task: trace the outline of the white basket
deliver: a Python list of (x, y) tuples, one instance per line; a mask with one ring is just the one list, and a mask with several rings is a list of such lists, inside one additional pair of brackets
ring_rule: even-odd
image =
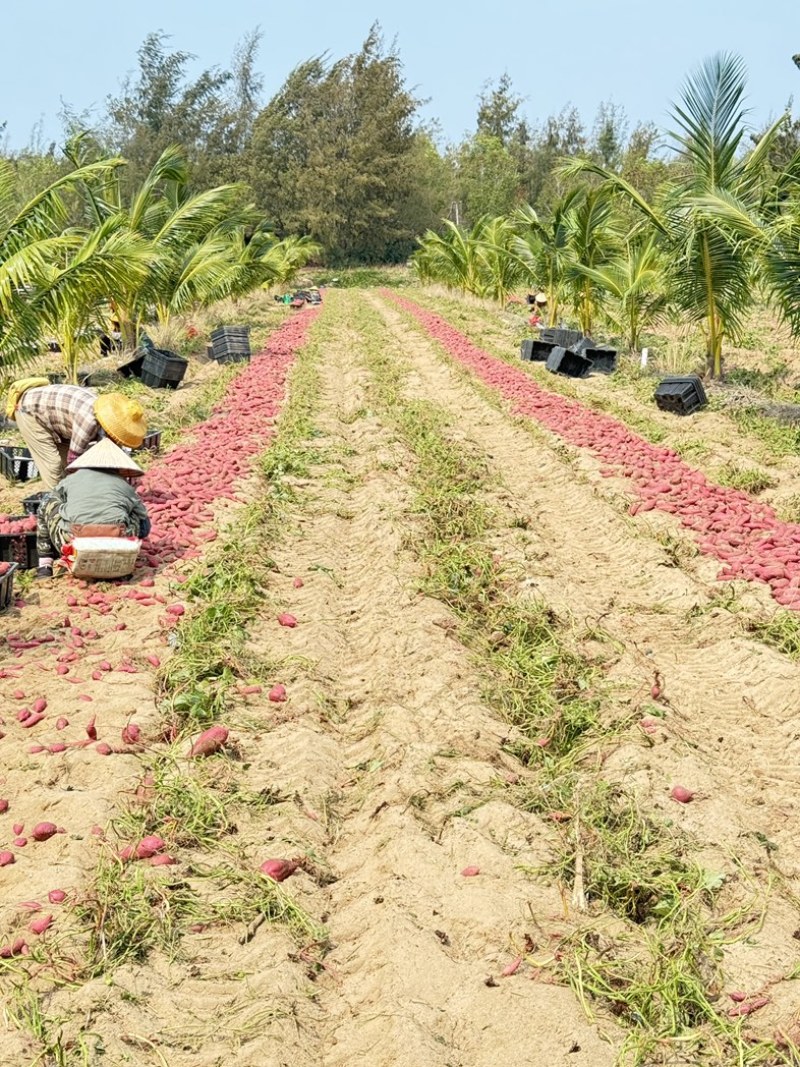
[(109, 579), (123, 577), (132, 574), (141, 546), (141, 541), (137, 539), (105, 537), (76, 537), (71, 542), (74, 549), (74, 555), (70, 569), (75, 577), (99, 578)]

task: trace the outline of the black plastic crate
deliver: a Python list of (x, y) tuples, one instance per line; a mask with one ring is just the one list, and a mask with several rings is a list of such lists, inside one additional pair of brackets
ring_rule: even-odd
[(551, 353), (557, 346), (552, 342), (534, 339), (523, 341), (521, 345), (521, 359), (528, 361), (539, 362), (546, 362)]
[(546, 367), (550, 372), (578, 378), (586, 376), (592, 368), (592, 361), (581, 355), (561, 346), (555, 346), (547, 359)]
[(23, 499), (23, 506), (26, 513), (30, 515), (36, 515), (43, 499), (47, 492), (43, 491), (27, 497)]
[(240, 362), (250, 362), (251, 354), (248, 348), (246, 351), (226, 350), (222, 352), (215, 351), (212, 357), (217, 363), (224, 364)]
[(183, 379), (188, 366), (188, 361), (170, 352), (156, 349), (146, 353), (142, 368), (141, 380), (144, 384), (154, 388), (162, 388), (166, 387), (176, 389)]
[(167, 379), (181, 381), (188, 366), (189, 361), (168, 350), (154, 349), (146, 352), (144, 356), (142, 368), (143, 373), (154, 374)]
[(143, 371), (141, 378), (142, 384), (154, 389), (161, 389), (165, 388), (176, 389), (180, 386), (180, 380), (166, 378), (160, 375), (155, 374)]
[(533, 341), (531, 360), (538, 362), (546, 362), (549, 357), (555, 348), (560, 347), (551, 342), (538, 339)]
[(591, 370), (603, 373), (613, 373), (616, 369), (618, 351), (610, 348), (600, 348), (588, 347), (583, 349), (581, 354), (592, 361), (593, 366)]
[(571, 351), (581, 354), (584, 353), (587, 349), (595, 346), (594, 340), (590, 337), (586, 335), (581, 335), (577, 341), (570, 345), (564, 347), (569, 347)]
[(6, 611), (12, 603), (14, 582), (15, 575), (17, 568), (17, 564), (12, 563), (6, 573), (0, 576), (0, 613)]
[(145, 354), (143, 353), (117, 368), (118, 372), (125, 378), (141, 378)]
[(560, 347), (569, 348), (574, 345), (582, 339), (583, 335), (580, 331), (563, 328), (547, 327), (540, 330), (540, 340), (550, 342)]
[[(18, 563), (20, 569), (35, 569), (38, 565), (38, 555), (36, 547), (36, 530), (19, 534), (0, 534), (0, 562)], [(10, 519), (16, 521), (28, 517), (24, 515)]]
[(27, 448), (8, 445), (3, 445), (0, 449), (0, 472), (8, 479), (18, 481), (26, 481), (30, 480), (38, 475), (38, 470)]
[(211, 357), (220, 363), (227, 363), (249, 361), (251, 353), (250, 340), (250, 326), (221, 326), (211, 332)]
[(222, 326), (212, 331), (210, 335), (212, 344), (216, 349), (220, 343), (230, 345), (245, 345), (249, 352), (250, 340), (250, 326)]
[(687, 415), (707, 405), (707, 398), (700, 378), (696, 374), (687, 376), (672, 376), (662, 379), (655, 391), (654, 398), (659, 409), (680, 415)]
[(146, 451), (159, 452), (161, 445), (162, 430), (152, 430), (145, 435), (142, 443), (139, 447), (132, 450), (134, 452)]
[(250, 343), (248, 337), (236, 338), (224, 337), (215, 339), (211, 343), (211, 347), (214, 352), (229, 350), (230, 351), (241, 351), (250, 352)]

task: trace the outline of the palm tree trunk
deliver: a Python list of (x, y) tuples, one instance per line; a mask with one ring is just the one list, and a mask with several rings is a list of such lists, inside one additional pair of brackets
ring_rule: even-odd
[(706, 292), (706, 317), (708, 333), (707, 338), (707, 356), (708, 364), (712, 377), (721, 377), (722, 331), (720, 327), (720, 319), (716, 304), (708, 243), (706, 235), (702, 239), (703, 257)]
[(628, 339), (631, 352), (637, 352), (639, 345), (639, 331), (635, 307), (635, 305), (629, 310), (629, 334)]
[(117, 313), (120, 326), (121, 340), (124, 348), (135, 348), (138, 340), (138, 326), (127, 314), (118, 308)]
[(591, 336), (592, 321), (593, 317), (592, 296), (591, 284), (588, 278), (586, 278), (583, 287), (583, 295), (582, 308), (580, 317), (581, 321), (580, 323), (582, 331), (586, 336)]
[(63, 335), (57, 339), (62, 353), (62, 359), (69, 383), (72, 384), (78, 384), (77, 372), (78, 356), (78, 348), (72, 335), (66, 330)]
[(557, 325), (558, 305), (557, 288), (554, 280), (552, 266), (551, 266), (548, 279), (547, 288), (548, 326), (553, 327)]

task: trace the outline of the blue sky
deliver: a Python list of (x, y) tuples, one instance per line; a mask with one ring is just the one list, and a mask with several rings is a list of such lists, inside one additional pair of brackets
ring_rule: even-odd
[(670, 0), (669, 5), (647, 0), (575, 0), (571, 3), (488, 3), (475, 0), (375, 2), (348, 0), (324, 3), (308, 0), (298, 4), (247, 0), (139, 0), (119, 6), (96, 0), (30, 0), (5, 5), (0, 122), (7, 121), (6, 142), (14, 150), (27, 145), (38, 122), (45, 142), (60, 138), (59, 112), (62, 100), (79, 112), (92, 108), (99, 112), (107, 95), (117, 92), (123, 76), (135, 70), (137, 50), (147, 32), (161, 30), (171, 35), (170, 46), (197, 55), (192, 74), (210, 66), (228, 66), (238, 39), (258, 26), (264, 31), (259, 58), (266, 99), (275, 92), (298, 61), (326, 52), (335, 59), (358, 50), (374, 21), (380, 22), (386, 42), (396, 41), (408, 87), (428, 101), (419, 116), (439, 121), (444, 140), (457, 141), (474, 129), (478, 97), (483, 86), (507, 72), (518, 95), (524, 97), (522, 112), (534, 123), (572, 102), (590, 126), (600, 100), (622, 104), (632, 122), (649, 119), (668, 126), (667, 112), (689, 70), (705, 57), (721, 49), (740, 53), (749, 69), (748, 100), (755, 125), (780, 114), (790, 96), (796, 96), (795, 115), (800, 111), (800, 72), (790, 60), (800, 49), (800, 2), (796, 0)]

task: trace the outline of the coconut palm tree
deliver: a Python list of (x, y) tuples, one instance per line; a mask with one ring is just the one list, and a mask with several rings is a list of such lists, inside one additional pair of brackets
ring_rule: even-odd
[[(289, 236), (277, 241), (272, 234), (265, 233), (256, 250), (260, 263), (260, 268), (266, 273), (260, 284), (266, 288), (276, 283), (287, 283), (292, 281), (303, 267), (312, 260), (320, 256), (323, 248), (309, 236)], [(255, 238), (248, 244), (248, 249), (255, 244)]]
[(560, 319), (566, 282), (566, 268), (570, 258), (568, 243), (570, 230), (569, 223), (570, 213), (582, 194), (582, 189), (578, 185), (567, 192), (555, 202), (548, 218), (545, 222), (529, 204), (512, 212), (511, 220), (517, 232), (517, 237), (512, 246), (522, 264), (526, 267), (529, 286), (540, 288), (547, 296), (548, 325), (555, 326)]
[(525, 282), (527, 275), (525, 268), (514, 251), (515, 230), (509, 218), (502, 217), (484, 219), (480, 229), (473, 232), (478, 261), (478, 275), (480, 279), (480, 294), (495, 300), (504, 306), (509, 296)]
[(479, 239), (488, 219), (483, 215), (474, 225), (471, 231), (467, 232), (449, 220), (444, 220), (444, 232), (440, 234), (430, 230), (417, 240), (421, 247), (412, 255), (412, 264), (420, 280), (424, 282), (440, 282), (449, 288), (483, 296), (482, 272), (479, 251)]
[(30, 305), (44, 329), (57, 340), (70, 382), (77, 382), (78, 365), (83, 352), (96, 341), (95, 327), (102, 321), (109, 292), (144, 284), (152, 266), (153, 254), (150, 244), (123, 228), (118, 218), (111, 218), (90, 231), (70, 230), (64, 237), (69, 243), (58, 259), (44, 266), (36, 287), (30, 297)]
[[(778, 119), (762, 136), (749, 154), (741, 151), (746, 129), (744, 104), (745, 72), (741, 58), (721, 53), (705, 61), (688, 79), (672, 115), (678, 130), (671, 135), (679, 153), (680, 177), (668, 185), (657, 202), (650, 204), (623, 178), (588, 160), (569, 161), (562, 174), (594, 173), (637, 208), (654, 230), (665, 250), (665, 278), (670, 300), (691, 319), (700, 323), (704, 331), (709, 369), (713, 376), (721, 375), (723, 343), (726, 338), (735, 339), (741, 328), (743, 315), (754, 299), (754, 280), (763, 241), (762, 210), (770, 200), (769, 150), (785, 118)], [(751, 231), (734, 224), (734, 219), (750, 219)], [(791, 180), (783, 175), (778, 184)]]
[(604, 309), (604, 314), (614, 332), (622, 336), (629, 350), (633, 352), (639, 350), (642, 332), (650, 326), (665, 306), (666, 300), (662, 287), (664, 274), (663, 256), (653, 233), (628, 241), (624, 253), (599, 267), (577, 266), (578, 270), (594, 281), (610, 298)]
[[(188, 166), (181, 148), (172, 146), (164, 150), (138, 188), (127, 194), (123, 174), (119, 172), (103, 180), (83, 183), (83, 190), (89, 218), (97, 225), (113, 219), (133, 236), (150, 243), (153, 253), (151, 268), (145, 283), (109, 290), (125, 341), (132, 346), (137, 343), (140, 323), (155, 306), (161, 322), (171, 313), (202, 301), (202, 294), (214, 288), (225, 296), (228, 292), (225, 280), (235, 275), (231, 259), (235, 254), (235, 242), (229, 237), (243, 226), (256, 226), (259, 219), (253, 207), (245, 204), (245, 186), (231, 184), (192, 194), (188, 184)], [(65, 151), (76, 166), (97, 151), (90, 138), (82, 134), (72, 140)]]
[(122, 160), (114, 158), (88, 163), (54, 181), (20, 208), (15, 207), (16, 178), (13, 167), (8, 161), (0, 160), (0, 367), (8, 369), (21, 364), (38, 352), (42, 338), (43, 325), (39, 310), (39, 302), (54, 265), (63, 263), (73, 252), (80, 239), (65, 227), (69, 219), (66, 196), (86, 183), (105, 179), (122, 165)]
[(592, 272), (601, 268), (620, 252), (621, 236), (613, 210), (611, 192), (607, 186), (584, 188), (564, 216), (564, 227), (566, 231), (566, 247), (563, 259), (563, 277), (566, 284), (566, 293), (584, 334), (591, 336), (598, 308), (603, 298), (604, 287), (600, 285)]

